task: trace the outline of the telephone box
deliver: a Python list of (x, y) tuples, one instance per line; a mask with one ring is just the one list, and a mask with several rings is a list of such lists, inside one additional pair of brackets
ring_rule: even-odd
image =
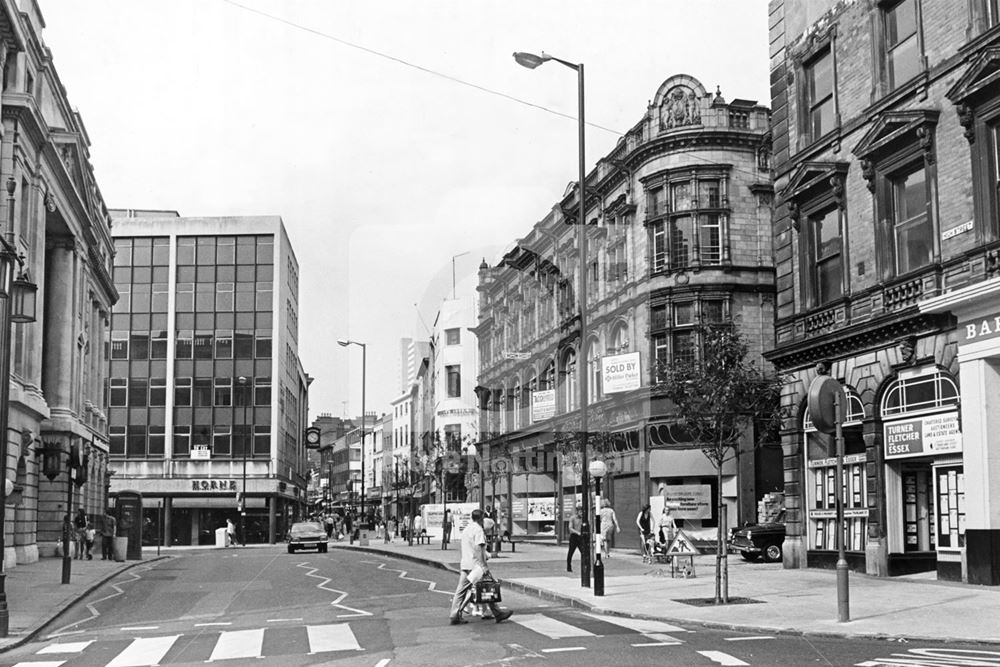
[(143, 522), (142, 495), (134, 491), (122, 491), (117, 494), (116, 507), (118, 535), (128, 537), (126, 556), (127, 560), (142, 560), (142, 536)]

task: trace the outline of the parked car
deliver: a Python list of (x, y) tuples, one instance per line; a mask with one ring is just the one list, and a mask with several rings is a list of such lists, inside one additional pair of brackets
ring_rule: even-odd
[(739, 551), (743, 559), (750, 561), (754, 561), (762, 557), (765, 562), (776, 562), (782, 560), (782, 546), (785, 539), (786, 531), (784, 521), (785, 515), (783, 510), (773, 522), (761, 524), (751, 524), (731, 529), (730, 533), (729, 546), (731, 550)]
[(293, 524), (290, 529), (287, 549), (289, 553), (294, 553), (296, 550), (316, 548), (319, 553), (326, 553), (328, 549), (327, 536), (324, 528), (319, 522), (299, 522)]

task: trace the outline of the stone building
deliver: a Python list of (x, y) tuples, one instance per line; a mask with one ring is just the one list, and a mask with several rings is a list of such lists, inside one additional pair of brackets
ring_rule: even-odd
[[(774, 275), (768, 231), (771, 219), (770, 116), (767, 108), (747, 99), (726, 102), (720, 91), (710, 92), (691, 76), (677, 75), (662, 82), (645, 114), (586, 177), (587, 266), (580, 268), (576, 243), (579, 189), (574, 182), (543, 219), (531, 227), (492, 267), (484, 261), (480, 269), (478, 335), (482, 486), (486, 504), (494, 504), (514, 534), (562, 534), (569, 511), (578, 500), (580, 464), (574, 430), (579, 430), (578, 376), (587, 372), (589, 431), (596, 434), (592, 456), (605, 459), (610, 471), (605, 490), (625, 527), (662, 484), (668, 493), (693, 498), (681, 517), (693, 534), (713, 532), (718, 524), (718, 496), (726, 499), (730, 520), (754, 518), (755, 503), (763, 493), (780, 489), (780, 456), (766, 449), (726, 466), (723, 488), (719, 489), (711, 463), (700, 453), (671, 438), (669, 409), (649, 392), (658, 365), (701, 353), (697, 325), (735, 322), (752, 343), (752, 354), (758, 358), (772, 343)], [(587, 309), (589, 325), (581, 341), (576, 288), (580, 269), (588, 271)], [(638, 545), (636, 531), (624, 529), (617, 544)], [(604, 374), (610, 368), (628, 369), (611, 377)]]
[[(6, 190), (0, 202), (0, 217), (13, 239), (14, 250), (24, 258), (23, 271), (38, 287), (36, 321), (12, 326), (9, 405), (5, 473), (13, 488), (6, 503), (4, 548), (7, 567), (55, 553), (65, 513), (82, 507), (92, 519), (103, 515), (108, 481), (108, 434), (103, 386), (107, 365), (104, 343), (117, 293), (111, 279), (113, 248), (110, 233), (110, 217), (90, 164), (90, 140), (80, 114), (71, 105), (43, 37), (45, 22), (36, 1), (0, 1), (0, 69), (3, 73), (0, 179)], [(86, 483), (70, 483), (67, 464), (71, 447), (76, 449), (85, 465)], [(46, 447), (52, 452), (51, 479), (41, 471)]]
[(847, 395), (843, 490), (845, 547), (851, 568), (879, 576), (936, 570), (938, 578), (1000, 585), (1000, 476), (998, 469), (1000, 413), (995, 402), (1000, 382), (1000, 234), (997, 187), (1000, 92), (996, 71), (1000, 56), (1000, 20), (994, 0), (943, 2), (928, 0), (790, 2), (774, 0), (769, 4), (776, 211), (773, 233), (777, 266), (776, 341), (768, 357), (791, 378), (784, 397), (792, 415), (783, 433), (788, 533), (784, 558), (786, 567), (832, 567), (836, 557), (835, 443), (812, 427), (806, 404), (806, 390), (821, 366), (844, 385)]

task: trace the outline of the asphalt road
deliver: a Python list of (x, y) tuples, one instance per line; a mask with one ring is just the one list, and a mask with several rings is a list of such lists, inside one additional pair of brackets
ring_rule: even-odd
[[(805, 665), (915, 666), (1000, 665), (1000, 647), (931, 643), (900, 644), (892, 642), (760, 635), (597, 615), (507, 591), (503, 605), (515, 611), (511, 620), (500, 624), (472, 617), (464, 626), (448, 625), (448, 605), (457, 578), (452, 573), (408, 562), (358, 552), (302, 553), (290, 555), (279, 547), (192, 552), (132, 569), (101, 588), (42, 631), (33, 643), (0, 655), (0, 666), (69, 667), (81, 666), (194, 665), (217, 662), (233, 665), (363, 665), (371, 667), (470, 665), (759, 665), (801, 667)], [(502, 562), (493, 569), (498, 577), (504, 577)]]

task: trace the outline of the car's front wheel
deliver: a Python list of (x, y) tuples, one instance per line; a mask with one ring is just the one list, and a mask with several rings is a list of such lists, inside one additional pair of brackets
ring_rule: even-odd
[(766, 545), (763, 551), (763, 557), (766, 562), (777, 562), (782, 560), (782, 552), (781, 545), (773, 543)]

